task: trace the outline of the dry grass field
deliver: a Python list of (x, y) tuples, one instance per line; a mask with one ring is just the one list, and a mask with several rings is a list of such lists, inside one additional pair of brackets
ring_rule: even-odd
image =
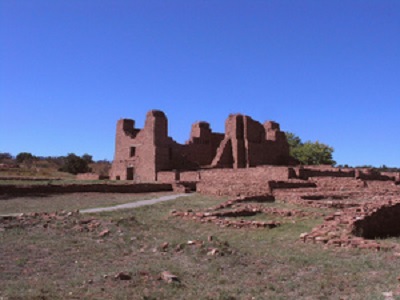
[(38, 195), (34, 196), (18, 196), (12, 197), (8, 196), (0, 196), (0, 215), (20, 213), (39, 212), (52, 212), (64, 210), (70, 211), (96, 207), (105, 207), (143, 200), (161, 197), (165, 195), (172, 194), (172, 192), (159, 192), (157, 193), (136, 194), (124, 193), (82, 193)]
[[(243, 229), (225, 228), (212, 224), (204, 224), (171, 216), (171, 210), (203, 209), (217, 204), (226, 199), (219, 199), (195, 194), (189, 197), (129, 210), (86, 215), (74, 213), (68, 214), (26, 217), (6, 221), (3, 217), (0, 227), (0, 299), (329, 299), (391, 299), (395, 299), (399, 288), (400, 262), (399, 254), (388, 251), (375, 252), (367, 250), (332, 248), (326, 249), (321, 244), (305, 244), (299, 240), (299, 235), (310, 230), (322, 221), (322, 217), (284, 218), (257, 215), (258, 220), (279, 220), (282, 225), (273, 229)], [(97, 204), (103, 206), (138, 199), (131, 196), (104, 195), (110, 202), (98, 195), (93, 195), (89, 201), (87, 195), (71, 194), (34, 199), (24, 202), (26, 198), (0, 201), (0, 213), (13, 211), (13, 204), (18, 211), (51, 211), (65, 209), (70, 205), (72, 209), (87, 207)], [(288, 207), (278, 202), (262, 204), (272, 207)], [(166, 271), (176, 276), (176, 280), (167, 276)], [(396, 238), (390, 242), (399, 242)]]

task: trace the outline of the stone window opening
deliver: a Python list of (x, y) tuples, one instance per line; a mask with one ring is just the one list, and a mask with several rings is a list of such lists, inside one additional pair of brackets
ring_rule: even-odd
[(130, 147), (130, 157), (132, 157), (136, 156), (136, 147)]

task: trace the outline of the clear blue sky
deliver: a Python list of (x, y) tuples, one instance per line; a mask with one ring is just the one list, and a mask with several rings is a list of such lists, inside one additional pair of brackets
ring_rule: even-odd
[(0, 0), (0, 152), (18, 153), (24, 151), (43, 156), (90, 153), (97, 159), (113, 159), (116, 120), (123, 118), (134, 118), (138, 127), (142, 127), (146, 112), (151, 109), (163, 109), (169, 120), (169, 134), (180, 143), (188, 139), (191, 125), (196, 121), (208, 121), (215, 132), (223, 132), (225, 120), (230, 113), (244, 113), (259, 121), (274, 120), (280, 123), (283, 130), (295, 133), (304, 140), (319, 141), (335, 147), (334, 158), (339, 164), (400, 166), (399, 118), (400, 114), (400, 0), (301, 1), (277, 0), (254, 1), (146, 0), (141, 1), (63, 0)]

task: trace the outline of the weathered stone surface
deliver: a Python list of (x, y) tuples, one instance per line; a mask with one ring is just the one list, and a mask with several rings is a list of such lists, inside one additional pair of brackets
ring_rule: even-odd
[[(157, 182), (174, 183), (173, 189), (178, 192), (187, 192), (195, 190), (204, 194), (222, 196), (253, 196), (265, 194), (281, 195), (292, 200), (293, 189), (310, 189), (312, 194), (303, 194), (299, 202), (325, 200), (333, 201), (323, 203), (327, 207), (342, 208), (354, 206), (341, 200), (345, 197), (353, 196), (365, 189), (389, 190), (400, 183), (400, 173), (381, 173), (369, 168), (356, 169), (350, 168), (333, 168), (329, 166), (321, 166), (293, 167), (297, 163), (289, 154), (289, 147), (284, 132), (280, 131), (280, 124), (270, 121), (263, 124), (241, 114), (230, 115), (226, 121), (224, 134), (212, 132), (209, 123), (199, 122), (193, 124), (189, 140), (184, 144), (176, 143), (168, 134), (168, 121), (166, 115), (160, 111), (154, 110), (147, 113), (145, 124), (142, 129), (137, 129), (133, 120), (125, 119), (119, 120), (117, 124), (114, 161), (110, 172), (110, 179), (131, 180), (135, 182)], [(318, 194), (312, 189), (319, 189)], [(299, 195), (298, 190), (294, 194)]]
[(367, 203), (361, 204), (356, 208), (347, 208), (342, 211), (333, 214), (325, 218), (325, 222), (315, 228), (309, 233), (301, 234), (300, 239), (305, 242), (322, 243), (336, 247), (344, 247), (377, 250), (375, 251), (391, 249), (396, 245), (384, 244), (373, 239), (378, 237), (383, 238), (394, 236), (400, 236), (399, 218), (398, 217), (400, 210), (400, 197), (395, 201), (389, 200), (385, 202), (375, 203)]
[[(110, 178), (114, 179), (142, 181), (151, 181), (172, 182), (180, 179), (180, 172), (200, 169), (205, 167), (220, 168), (246, 168), (269, 164), (274, 165), (285, 165), (292, 164), (296, 161), (289, 154), (289, 147), (284, 132), (280, 131), (279, 124), (272, 122), (268, 122), (263, 125), (247, 116), (238, 114), (229, 116), (226, 122), (225, 134), (212, 132), (209, 124), (205, 122), (195, 123), (192, 127), (190, 138), (185, 144), (179, 144), (168, 136), (168, 120), (164, 113), (153, 109), (147, 113), (144, 129), (136, 129), (134, 120), (127, 119), (120, 119), (117, 124), (114, 161), (110, 173)], [(199, 179), (196, 175), (185, 173), (183, 180)]]

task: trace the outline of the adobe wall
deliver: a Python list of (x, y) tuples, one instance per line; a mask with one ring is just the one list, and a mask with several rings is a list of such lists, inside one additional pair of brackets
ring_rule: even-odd
[(357, 236), (359, 236), (368, 239), (384, 238), (391, 237), (396, 237), (400, 236), (400, 218), (398, 217), (400, 213), (400, 203), (397, 203), (393, 205), (385, 205), (381, 207), (375, 211), (361, 219), (354, 222), (353, 227), (352, 233)]
[(182, 155), (188, 159), (186, 160), (192, 161), (199, 166), (206, 166), (210, 165), (216, 153), (217, 149), (224, 137), (224, 134), (218, 133), (212, 133), (209, 123), (205, 122), (198, 122), (193, 124), (191, 129), (190, 138), (182, 148)]
[(266, 180), (264, 181), (273, 180), (285, 180), (289, 179), (289, 168), (285, 166), (261, 166), (257, 167), (240, 169), (215, 169), (203, 170), (200, 172), (201, 180), (209, 182), (217, 180), (225, 182), (240, 181), (248, 181)]
[(14, 195), (23, 196), (27, 195), (29, 196), (39, 194), (75, 193), (91, 192), (110, 193), (145, 193), (167, 191), (172, 191), (172, 184), (148, 183), (145, 184), (82, 184), (60, 185), (23, 185), (25, 186), (17, 185), (0, 185), (0, 195)]
[[(207, 122), (200, 122), (193, 125), (190, 140), (184, 145), (180, 145), (168, 136), (168, 122), (164, 112), (154, 110), (147, 113), (145, 124), (143, 129), (136, 129), (134, 120), (127, 119), (120, 119), (117, 124), (114, 159), (110, 173), (110, 178), (114, 180), (133, 180), (139, 182), (148, 182), (157, 181), (157, 172), (162, 171), (175, 169), (179, 170), (184, 169), (188, 170), (193, 169), (197, 169), (202, 165), (210, 165), (220, 141), (223, 139), (223, 134), (213, 133)], [(133, 176), (128, 174), (128, 168), (132, 168)]]
[(398, 172), (381, 172), (382, 175), (387, 177), (394, 181), (400, 181), (400, 173)]
[(184, 182), (197, 182), (201, 180), (201, 172), (199, 171), (184, 171), (180, 173), (180, 175), (179, 179)]
[(213, 133), (208, 122), (196, 122), (192, 127), (189, 140), (183, 145), (177, 143), (168, 136), (168, 121), (164, 113), (155, 109), (147, 113), (144, 128), (140, 129), (135, 128), (135, 121), (128, 119), (120, 119), (117, 124), (114, 159), (109, 177), (113, 180), (131, 180), (137, 182), (171, 181), (170, 175), (161, 172), (175, 170), (180, 172), (198, 170), (204, 168), (247, 168), (262, 165), (286, 165), (294, 161), (289, 154), (289, 147), (284, 133), (280, 131), (278, 123), (268, 122), (263, 125), (247, 116), (239, 115), (230, 115), (226, 122), (225, 134)]
[(208, 194), (222, 196), (252, 196), (257, 195), (270, 194), (271, 190), (268, 182), (273, 180), (280, 181), (288, 180), (289, 176), (289, 167), (282, 167), (266, 166), (264, 167), (260, 167), (240, 169), (220, 169), (202, 170), (200, 173), (201, 178), (199, 183), (197, 185), (197, 191), (203, 194)]
[(303, 179), (307, 179), (315, 177), (340, 177), (353, 178), (365, 180), (393, 181), (398, 180), (395, 178), (400, 178), (399, 173), (391, 172), (380, 172), (375, 170), (371, 168), (336, 168), (329, 165), (319, 165), (314, 166), (304, 166), (292, 168), (295, 172), (295, 177)]
[(203, 194), (223, 196), (250, 196), (270, 194), (273, 188), (278, 188), (282, 186), (294, 186), (299, 187), (304, 185), (309, 186), (310, 182), (301, 182), (301, 186), (299, 182), (287, 182), (290, 176), (292, 169), (287, 167), (265, 166), (260, 167), (237, 169), (213, 169), (194, 171), (166, 171), (158, 172), (157, 177), (159, 181), (164, 183), (187, 182), (196, 183), (196, 190)]
[(118, 121), (117, 125), (114, 160), (112, 166), (110, 174), (110, 178), (114, 180), (120, 179), (123, 180), (134, 180), (138, 182), (150, 182), (158, 180), (156, 177), (157, 171), (171, 168), (173, 164), (173, 149), (177, 147), (172, 139), (168, 137), (168, 122), (164, 112), (154, 110), (147, 113), (144, 129), (138, 129), (134, 128), (135, 122), (129, 119), (123, 119)]
[(385, 180), (386, 181), (378, 180), (367, 180), (366, 182), (365, 180), (365, 185), (371, 190), (375, 192), (379, 192), (383, 191), (387, 193), (391, 191), (397, 191), (400, 189), (399, 188), (395, 183), (395, 181)]
[(157, 181), (163, 183), (171, 183), (179, 180), (179, 172), (175, 171), (161, 171), (157, 173)]
[(379, 172), (371, 168), (366, 168), (362, 169), (356, 169), (355, 173), (355, 177), (360, 179), (367, 180), (378, 180), (383, 181), (394, 180), (396, 179), (391, 176), (389, 176)]
[(307, 179), (311, 177), (350, 177), (354, 178), (356, 173), (354, 169), (348, 168), (335, 168), (331, 166), (306, 166), (308, 167), (304, 167), (296, 168), (296, 173), (298, 177), (298, 178)]
[(271, 121), (267, 122), (263, 125), (249, 117), (240, 114), (236, 115), (230, 115), (227, 120), (225, 126), (225, 136), (218, 149), (215, 157), (211, 165), (216, 168), (247, 168), (262, 165), (290, 165), (294, 163), (294, 159), (289, 154), (289, 146), (284, 132), (280, 131), (279, 124)]
[(319, 188), (324, 189), (322, 190), (330, 191), (334, 190), (339, 191), (357, 189), (364, 188), (367, 186), (363, 180), (358, 179), (354, 178), (338, 177), (328, 177), (325, 176), (321, 177), (314, 177), (309, 181), (315, 182)]
[(81, 174), (77, 174), (76, 177), (77, 180), (98, 180), (100, 179), (100, 175), (95, 173), (79, 173)]

